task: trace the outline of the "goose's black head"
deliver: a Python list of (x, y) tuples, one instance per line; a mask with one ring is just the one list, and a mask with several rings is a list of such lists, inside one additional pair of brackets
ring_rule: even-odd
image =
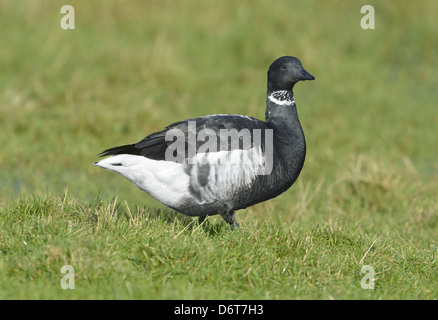
[(314, 80), (315, 78), (309, 73), (304, 69), (299, 59), (295, 57), (289, 56), (285, 56), (279, 58), (272, 63), (268, 70), (268, 92), (283, 90), (291, 91), (293, 87), (298, 81), (307, 80)]

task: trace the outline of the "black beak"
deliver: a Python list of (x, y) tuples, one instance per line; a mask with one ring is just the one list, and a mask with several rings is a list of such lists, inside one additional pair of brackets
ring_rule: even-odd
[(316, 78), (313, 76), (305, 70), (303, 69), (302, 68), (301, 73), (299, 77), (299, 80), (313, 80)]

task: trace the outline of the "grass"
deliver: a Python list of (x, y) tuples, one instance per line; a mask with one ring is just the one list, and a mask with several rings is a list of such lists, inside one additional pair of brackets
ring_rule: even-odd
[[(310, 1), (263, 1), (219, 2), (130, 1), (123, 4), (116, 1), (70, 1), (76, 12), (76, 30), (60, 29), (60, 4), (56, 1), (1, 1), (0, 6), (0, 66), (0, 169), (0, 298), (5, 299), (248, 299), (437, 299), (438, 207), (436, 200), (438, 171), (436, 136), (437, 69), (436, 12), (438, 4), (432, 0), (415, 3), (404, 1), (367, 1), (376, 8), (376, 30), (360, 29), (360, 3)], [(136, 141), (176, 120), (214, 113), (238, 113), (263, 118), (267, 67), (276, 58), (284, 54), (298, 56), (316, 81), (299, 84), (295, 90), (298, 111), (306, 136), (308, 152), (303, 172), (294, 186), (280, 197), (238, 212), (242, 232), (231, 232), (218, 216), (209, 218), (203, 226), (160, 205), (121, 177), (92, 166), (96, 154), (109, 147)], [(75, 290), (61, 290), (62, 265), (73, 265), (75, 272)], [(361, 289), (361, 268), (367, 264), (375, 269), (375, 290)]]
[[(436, 243), (430, 243), (428, 239), (405, 234), (407, 228), (381, 231), (375, 225), (364, 228), (361, 222), (355, 223), (345, 220), (331, 220), (316, 224), (297, 222), (285, 224), (255, 220), (248, 215), (243, 218), (242, 232), (231, 232), (226, 224), (211, 218), (201, 227), (176, 213), (148, 208), (132, 208), (115, 200), (111, 202), (83, 203), (67, 198), (55, 198), (48, 195), (43, 198), (31, 198), (19, 201), (2, 209), (1, 268), (1, 298), (64, 299), (202, 299), (207, 297), (211, 299), (328, 299), (365, 298), (376, 299), (437, 298), (435, 287), (437, 282), (436, 261), (438, 254)], [(59, 284), (63, 275), (59, 269), (65, 265), (73, 265), (75, 274), (75, 290), (63, 290)], [(361, 267), (371, 265), (376, 273), (375, 290), (361, 289)], [(420, 230), (435, 230), (436, 220), (432, 225), (424, 226)], [(412, 217), (411, 225), (419, 217)]]

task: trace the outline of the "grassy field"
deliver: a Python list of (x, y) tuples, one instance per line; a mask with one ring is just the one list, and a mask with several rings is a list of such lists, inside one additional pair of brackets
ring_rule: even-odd
[[(438, 75), (437, 0), (410, 1), (238, 1), (68, 1), (75, 9), (75, 30), (61, 29), (60, 1), (1, 0), (0, 9), (0, 299), (438, 299), (438, 187), (437, 100)], [(308, 151), (305, 166), (296, 184), (280, 197), (238, 212), (242, 232), (232, 232), (219, 217), (210, 217), (201, 229), (194, 221), (162, 206), (122, 177), (93, 166), (97, 154), (109, 147), (139, 141), (144, 136), (180, 119), (215, 113), (235, 113), (264, 118), (267, 67), (281, 55), (296, 55), (317, 81), (297, 84), (294, 91), (299, 114), (306, 136)], [(366, 3), (375, 7), (375, 30), (362, 30), (360, 7)], [(63, 265), (74, 267), (75, 290), (62, 290)], [(363, 289), (363, 266), (371, 266), (375, 273), (374, 289)]]

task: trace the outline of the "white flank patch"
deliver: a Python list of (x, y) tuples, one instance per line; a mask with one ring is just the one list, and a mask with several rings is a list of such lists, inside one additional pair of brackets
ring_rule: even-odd
[[(231, 151), (222, 151), (202, 154), (198, 154), (192, 159), (194, 164), (190, 169), (190, 186), (199, 196), (199, 203), (206, 203), (216, 201), (222, 201), (226, 202), (236, 196), (236, 192), (242, 189), (249, 188), (257, 175), (262, 173), (265, 168), (265, 159), (262, 154), (260, 147), (255, 147), (248, 150), (242, 150), (238, 149)], [(208, 182), (203, 185), (199, 182), (204, 180), (197, 175), (202, 175), (202, 166), (208, 166)]]
[(124, 154), (108, 157), (96, 163), (96, 165), (105, 169), (119, 173), (128, 179), (139, 188), (143, 190), (162, 203), (173, 208), (178, 208), (183, 204), (191, 203), (195, 206), (201, 204), (216, 202), (227, 203), (236, 196), (236, 192), (246, 188), (250, 189), (252, 183), (258, 174), (263, 174), (267, 161), (262, 154), (260, 146), (247, 150), (240, 150), (213, 152), (196, 154), (192, 159), (191, 164), (183, 164), (175, 162), (152, 160), (142, 156)]

